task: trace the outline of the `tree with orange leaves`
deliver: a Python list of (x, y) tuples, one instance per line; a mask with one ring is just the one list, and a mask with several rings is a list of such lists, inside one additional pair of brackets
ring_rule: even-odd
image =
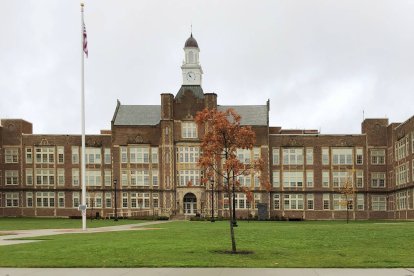
[(221, 111), (206, 108), (202, 111), (197, 113), (195, 120), (199, 127), (204, 127), (205, 133), (201, 145), (202, 155), (201, 153), (198, 164), (205, 172), (205, 178), (208, 179), (216, 175), (224, 180), (223, 186), (224, 192), (228, 194), (230, 218), (229, 222), (232, 247), (232, 253), (237, 253), (233, 223), (234, 219), (233, 214), (233, 209), (232, 190), (237, 184), (237, 177), (246, 174), (252, 170), (260, 170), (263, 164), (262, 160), (255, 160), (253, 164), (244, 165), (237, 157), (237, 149), (252, 149), (256, 139), (254, 131), (248, 126), (241, 126), (240, 121), (242, 117), (232, 109)]

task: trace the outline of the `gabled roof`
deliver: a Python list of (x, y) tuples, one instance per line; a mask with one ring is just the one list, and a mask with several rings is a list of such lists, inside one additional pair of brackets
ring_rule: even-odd
[(156, 125), (160, 123), (161, 117), (161, 105), (120, 105), (115, 115), (114, 121), (114, 125)]
[(263, 126), (267, 126), (268, 124), (268, 112), (267, 105), (253, 105), (231, 106), (226, 106), (220, 105), (216, 108), (220, 111), (224, 111), (230, 108), (234, 109), (241, 117), (241, 125)]

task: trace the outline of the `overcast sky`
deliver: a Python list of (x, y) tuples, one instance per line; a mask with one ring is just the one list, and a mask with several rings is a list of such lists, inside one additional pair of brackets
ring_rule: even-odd
[[(85, 60), (86, 100), (86, 130), (88, 134), (99, 133), (100, 129), (109, 129), (117, 98), (124, 104), (160, 105), (160, 93), (177, 93), (182, 83), (181, 68), (184, 42), (190, 36), (190, 25), (201, 50), (200, 61), (204, 72), (203, 81), (204, 92), (216, 92), (221, 105), (265, 104), (270, 98), (270, 125), (284, 128), (317, 129), (324, 133), (359, 133), (364, 109), (366, 118), (388, 117), (391, 122), (403, 122), (414, 114), (414, 1), (346, 0), (225, 1), (221, 0), (196, 1), (174, 0), (163, 1), (101, 0), (86, 0), (85, 5), (85, 20), (88, 36), (89, 59)], [(34, 1), (12, 0), (0, 0), (0, 118), (21, 118), (33, 123), (35, 134), (80, 134), (80, 81), (81, 73), (80, 3), (72, 0), (38, 0)]]

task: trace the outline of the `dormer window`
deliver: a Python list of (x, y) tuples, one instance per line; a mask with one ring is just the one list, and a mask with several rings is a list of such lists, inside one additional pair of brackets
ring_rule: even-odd
[(182, 138), (197, 138), (197, 128), (196, 123), (192, 122), (182, 122), (181, 126)]

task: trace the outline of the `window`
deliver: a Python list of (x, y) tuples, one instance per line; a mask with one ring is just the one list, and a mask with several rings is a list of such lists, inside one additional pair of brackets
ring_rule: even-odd
[(306, 164), (309, 165), (313, 165), (313, 148), (306, 148)]
[(102, 181), (100, 180), (102, 179), (101, 172), (100, 170), (93, 170), (87, 169), (86, 172), (85, 178), (86, 186), (100, 186), (102, 185)]
[(237, 149), (236, 156), (237, 154), (237, 158), (241, 163), (246, 164), (250, 164), (251, 162), (251, 151), (248, 149)]
[(18, 171), (16, 170), (6, 170), (5, 173), (6, 185), (17, 185), (19, 184), (18, 177)]
[(385, 163), (385, 149), (372, 149), (371, 152), (371, 164), (376, 165), (386, 164)]
[(283, 164), (286, 165), (303, 165), (303, 148), (287, 148), (283, 149)]
[(58, 192), (58, 207), (60, 208), (64, 208), (65, 206), (65, 193), (63, 192)]
[(326, 210), (330, 210), (330, 195), (326, 193), (324, 194), (323, 195), (323, 209)]
[(286, 187), (293, 187), (291, 188), (298, 187), (303, 187), (303, 171), (286, 171), (288, 172), (283, 172), (283, 186)]
[(31, 192), (26, 192), (26, 207), (33, 207), (33, 193)]
[(5, 193), (6, 203), (6, 207), (19, 207), (19, 193)]
[(149, 180), (149, 171), (147, 170), (131, 170), (130, 175), (130, 184), (134, 186), (148, 186), (150, 185)]
[(403, 164), (402, 164), (396, 167), (395, 174), (396, 172), (396, 183), (397, 187), (399, 185), (406, 184), (408, 181), (408, 162)]
[(357, 194), (357, 210), (364, 210), (364, 194)]
[(199, 186), (200, 184), (200, 171), (198, 170), (179, 170), (178, 173), (178, 178), (179, 186)]
[(55, 148), (53, 147), (37, 147), (35, 148), (36, 158), (36, 163), (41, 164), (53, 164), (55, 161)]
[(71, 150), (72, 152), (72, 164), (79, 164), (79, 147), (77, 146), (72, 146)]
[(260, 177), (258, 173), (255, 173), (254, 176), (254, 187), (260, 187)]
[(31, 147), (26, 147), (25, 152), (26, 150), (26, 162), (27, 164), (31, 164), (33, 161), (33, 152)]
[(128, 186), (128, 174), (126, 170), (122, 170), (121, 173), (121, 185), (124, 186)]
[(384, 188), (386, 183), (386, 173), (384, 172), (372, 172), (371, 175), (371, 187), (374, 188)]
[(36, 206), (39, 207), (45, 207), (43, 208), (50, 207), (54, 207), (55, 205), (55, 193), (53, 192), (37, 192), (36, 195)]
[(329, 148), (324, 147), (323, 149), (322, 147), (322, 164), (325, 165), (329, 165)]
[(372, 196), (371, 199), (371, 205), (372, 211), (386, 211), (386, 196)]
[(75, 186), (79, 186), (80, 183), (79, 178), (79, 169), (72, 169), (72, 185)]
[(58, 158), (58, 162), (59, 164), (63, 164), (64, 162), (64, 148), (63, 146), (59, 146), (58, 148), (57, 146)]
[(55, 183), (55, 177), (54, 170), (52, 169), (36, 169), (36, 185), (54, 185)]
[(122, 194), (122, 208), (128, 208), (128, 193), (124, 192)]
[(110, 192), (106, 192), (105, 195), (105, 207), (108, 208), (112, 208), (112, 196)]
[(352, 148), (334, 148), (336, 149), (332, 149), (332, 163), (335, 165), (352, 165), (353, 162), (351, 161), (353, 160), (352, 155)]
[(26, 185), (28, 186), (32, 186), (33, 184), (33, 169), (26, 169)]
[(276, 170), (278, 171), (273, 171), (272, 177), (272, 181), (273, 187), (280, 187), (280, 171)]
[(356, 148), (356, 164), (358, 165), (362, 165), (363, 163), (363, 148)]
[(192, 122), (183, 122), (181, 123), (182, 129), (182, 138), (197, 138), (197, 128), (196, 123)]
[(129, 161), (130, 163), (141, 164), (145, 163), (145, 164), (149, 163), (149, 147), (130, 147), (129, 150)]
[(183, 147), (178, 147), (177, 158), (177, 162), (180, 163), (190, 163), (194, 164), (198, 162), (200, 150), (199, 147), (189, 146), (181, 146)]
[[(98, 208), (102, 208), (102, 192), (97, 192), (93, 194), (91, 198), (92, 200), (91, 204), (92, 203), (94, 203), (94, 206)], [(92, 206), (92, 205), (93, 204), (89, 205)]]
[(251, 185), (251, 176), (249, 175), (241, 175), (237, 177), (238, 183), (239, 181), (240, 186), (250, 187)]
[(330, 184), (330, 178), (329, 171), (324, 170), (326, 171), (322, 171), (322, 187), (327, 188), (329, 188)]
[(59, 169), (57, 170), (58, 178), (58, 186), (64, 186), (65, 182), (65, 180), (64, 169)]
[(407, 195), (405, 191), (401, 191), (403, 192), (397, 192), (396, 194), (397, 206), (397, 210), (406, 210), (407, 208)]
[(258, 147), (253, 147), (253, 158), (254, 160), (258, 160), (260, 157), (261, 153), (261, 149)]
[(260, 193), (254, 193), (254, 208), (257, 209), (258, 209), (258, 208), (257, 204), (260, 203), (261, 195)]
[(284, 197), (284, 209), (287, 210), (303, 210), (304, 207), (303, 202), (303, 195), (301, 194), (285, 194)]
[(341, 194), (333, 194), (333, 202), (334, 210), (346, 210), (347, 204), (346, 200), (346, 196)]
[(73, 207), (77, 208), (78, 206), (79, 208), (80, 202), (79, 192), (73, 192), (72, 195), (72, 201)]
[(128, 162), (127, 153), (127, 147), (121, 147), (120, 150), (120, 155), (121, 163), (126, 163)]
[(155, 208), (159, 208), (159, 195), (158, 193), (154, 193), (152, 194), (153, 202), (153, 207)]
[(159, 185), (158, 176), (158, 170), (152, 170), (152, 184), (155, 188), (156, 187)]
[(151, 162), (154, 164), (158, 164), (158, 147), (152, 147), (151, 150)]
[(314, 195), (312, 194), (307, 194), (307, 209), (309, 210), (313, 210), (314, 208)]
[(409, 145), (408, 139), (408, 135), (407, 135), (395, 143), (395, 157), (396, 161), (398, 161), (408, 156), (408, 143)]
[(111, 164), (111, 149), (109, 148), (104, 148), (104, 163), (107, 164)]
[(363, 170), (357, 170), (356, 173), (356, 187), (359, 188), (363, 188), (364, 184), (363, 179)]
[(273, 148), (272, 153), (273, 166), (274, 165), (279, 165), (280, 163), (280, 149), (278, 148)]
[(142, 209), (143, 208), (147, 209), (150, 208), (150, 194), (148, 193), (137, 193), (133, 192), (132, 194), (131, 192), (131, 208), (138, 208)]
[(18, 148), (5, 148), (5, 163), (18, 163)]
[(235, 196), (235, 205), (236, 209), (245, 209), (247, 208), (247, 204), (246, 194), (242, 193), (236, 193)]
[(104, 185), (107, 186), (111, 186), (112, 184), (112, 175), (111, 170), (105, 170), (104, 173)]
[(227, 193), (226, 193), (224, 194), (223, 195), (223, 208), (225, 209), (229, 209), (229, 197)]
[(97, 148), (87, 147), (85, 150), (86, 165), (87, 164), (101, 164), (101, 148)]
[(352, 176), (352, 172), (344, 171), (333, 171), (332, 175), (333, 183), (333, 187), (340, 188), (340, 187), (344, 187), (346, 183), (350, 183), (352, 186), (353, 181)]
[(307, 170), (306, 173), (306, 186), (309, 187), (314, 187), (314, 175), (313, 170)]
[(273, 204), (274, 210), (279, 210), (280, 208), (280, 194), (274, 194), (273, 197)]

